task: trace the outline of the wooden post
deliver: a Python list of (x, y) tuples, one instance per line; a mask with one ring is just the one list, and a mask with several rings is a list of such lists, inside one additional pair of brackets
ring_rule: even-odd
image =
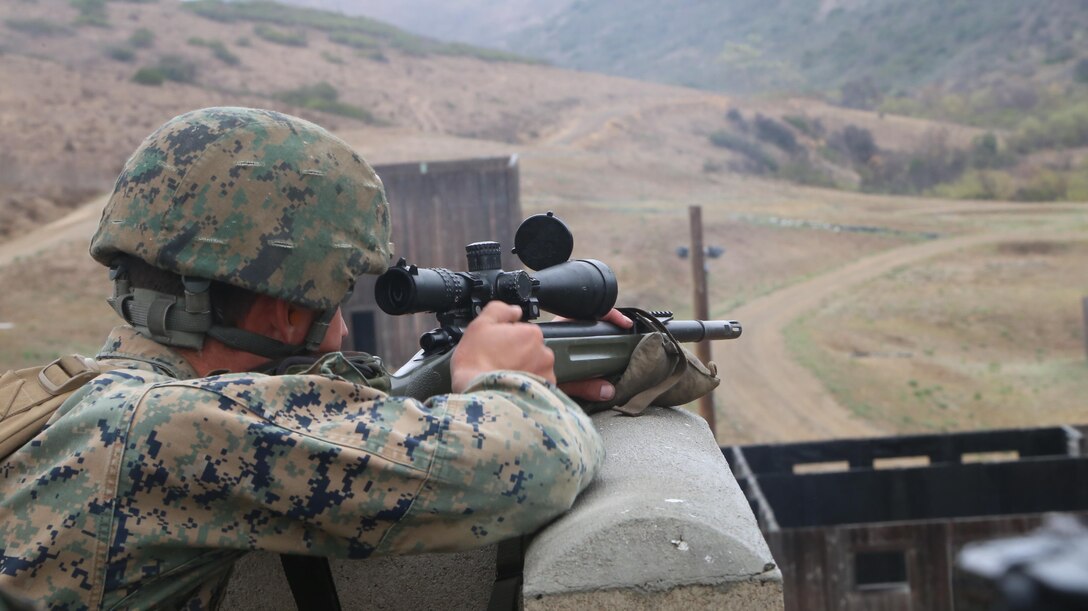
[[(692, 270), (694, 285), (694, 318), (698, 320), (709, 320), (709, 303), (707, 283), (707, 269), (705, 259), (705, 250), (703, 240), (703, 230), (701, 214), (701, 206), (689, 206), (689, 212), (691, 235)], [(706, 395), (699, 400), (700, 415), (706, 420), (716, 440), (715, 410), (713, 392)], [(696, 356), (705, 363), (711, 361), (711, 347), (709, 341), (703, 341), (696, 344)]]

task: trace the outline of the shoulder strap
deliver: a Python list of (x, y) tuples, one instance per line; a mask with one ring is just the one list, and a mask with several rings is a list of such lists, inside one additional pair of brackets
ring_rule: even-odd
[(324, 557), (315, 557), (291, 554), (280, 554), (281, 563), (297, 607), (301, 611), (312, 609), (326, 611), (340, 611), (341, 608), (335, 584), (328, 559)]
[(0, 376), (0, 460), (4, 459), (40, 432), (49, 419), (72, 393), (102, 372), (95, 361), (74, 354), (59, 358), (44, 366), (9, 371)]

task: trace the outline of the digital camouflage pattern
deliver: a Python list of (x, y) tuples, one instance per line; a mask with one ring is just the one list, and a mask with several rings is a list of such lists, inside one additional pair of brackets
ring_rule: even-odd
[(156, 267), (187, 276), (216, 280), (319, 310), (337, 306), (358, 275), (386, 271), (391, 256), (389, 211), (382, 183), (371, 167), (344, 142), (310, 122), (273, 111), (225, 107), (199, 110), (176, 117), (151, 134), (130, 157), (116, 183), (91, 245), (91, 255), (108, 266), (118, 253), (128, 253)]
[(222, 594), (232, 563), (249, 549), (360, 559), (375, 555), (468, 549), (534, 530), (569, 508), (603, 461), (603, 445), (587, 416), (561, 393), (532, 375), (498, 371), (478, 377), (465, 394), (434, 397), (426, 402), (388, 396), (365, 385), (337, 352), (326, 356), (306, 375), (269, 376), (239, 373), (200, 378), (178, 354), (139, 335), (130, 327), (117, 327), (98, 356), (104, 368), (113, 368), (74, 394), (44, 431), (0, 465), (0, 589), (23, 594), (56, 608), (213, 608)]

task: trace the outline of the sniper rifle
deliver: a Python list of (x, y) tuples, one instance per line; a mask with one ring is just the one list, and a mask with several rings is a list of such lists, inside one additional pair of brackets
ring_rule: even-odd
[[(550, 212), (529, 217), (517, 229), (513, 252), (533, 272), (501, 270), (501, 246), (496, 242), (477, 242), (466, 246), (468, 271), (453, 271), (443, 268), (421, 268), (401, 260), (378, 278), (375, 287), (376, 302), (385, 313), (396, 315), (425, 312), (435, 312), (440, 326), (420, 336), (420, 351), (392, 376), (392, 395), (413, 397), (422, 400), (451, 391), (450, 362), (452, 352), (467, 326), (490, 300), (499, 300), (522, 307), (524, 321), (534, 321), (543, 309), (571, 320), (539, 323), (546, 344), (555, 354), (555, 375), (559, 383), (590, 378), (617, 376), (625, 370), (635, 348), (644, 335), (656, 331), (653, 324), (637, 319), (632, 330), (597, 321), (614, 307), (618, 292), (617, 278), (607, 265), (594, 259), (568, 260), (573, 250), (573, 235), (563, 222)], [(680, 343), (738, 338), (743, 330), (738, 322), (730, 320), (673, 320), (669, 312), (650, 312)]]

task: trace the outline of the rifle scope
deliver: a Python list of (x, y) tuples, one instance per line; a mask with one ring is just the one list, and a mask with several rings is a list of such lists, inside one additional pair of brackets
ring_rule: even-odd
[(541, 309), (572, 319), (595, 320), (611, 310), (617, 298), (618, 288), (616, 277), (610, 268), (602, 262), (590, 259), (568, 261), (530, 273), (523, 271), (503, 271), (500, 267), (500, 246), (494, 242), (477, 242), (466, 247), (469, 265), (469, 272), (458, 272), (443, 268), (424, 268), (407, 265), (403, 260), (378, 277), (375, 287), (375, 297), (378, 305), (384, 312), (394, 315), (424, 312), (448, 313), (459, 312), (466, 318), (471, 320), (488, 301), (499, 300), (523, 307), (526, 319), (535, 318)]

